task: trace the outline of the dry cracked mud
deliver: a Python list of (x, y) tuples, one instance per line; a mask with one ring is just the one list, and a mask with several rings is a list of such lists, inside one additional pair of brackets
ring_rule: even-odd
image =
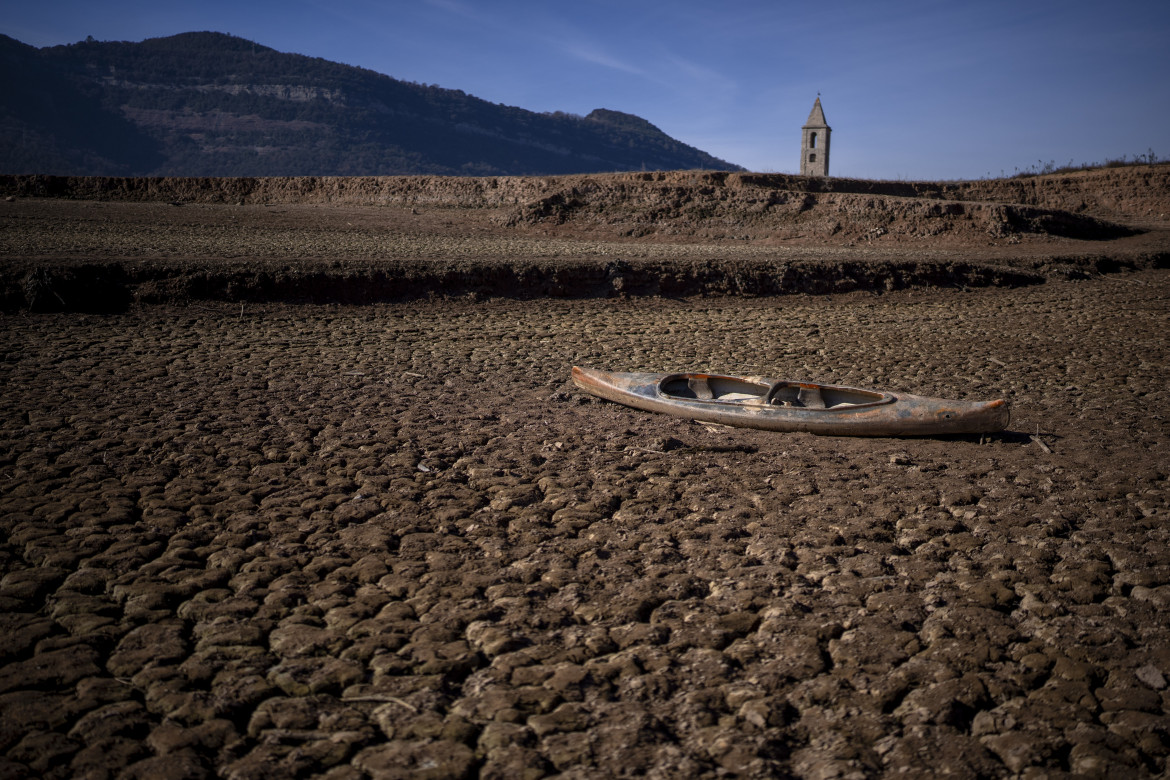
[[(222, 778), (857, 777), (1160, 777), (1170, 772), (1170, 381), (1170, 166), (1001, 181), (931, 184), (682, 173), (527, 179), (82, 180), (0, 176), (0, 606), (0, 778)], [(572, 364), (620, 370), (709, 370), (824, 381), (966, 399), (1006, 398), (1014, 415), (1005, 434), (944, 439), (850, 439), (720, 428), (633, 410), (579, 394), (568, 380)]]
[[(1168, 272), (1152, 270), (1018, 288), (740, 299), (436, 300), (359, 307), (223, 303), (140, 307), (124, 314), (8, 314), (0, 320), (0, 777), (248, 778), (718, 776), (1164, 776), (1170, 751), (1170, 553)], [(608, 368), (741, 370), (964, 398), (1006, 397), (1014, 411), (1009, 432), (981, 439), (846, 439), (709, 427), (582, 397), (567, 381), (573, 363)]]

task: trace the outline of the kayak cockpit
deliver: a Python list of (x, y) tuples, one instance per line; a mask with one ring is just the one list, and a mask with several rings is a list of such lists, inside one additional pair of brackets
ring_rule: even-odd
[(742, 403), (755, 401), (761, 404), (771, 388), (770, 384), (734, 377), (699, 374), (676, 374), (665, 377), (659, 384), (659, 394), (666, 398)]
[(893, 397), (886, 393), (844, 387), (785, 381), (774, 383), (764, 403), (773, 406), (825, 409), (852, 407), (892, 402)]
[(746, 378), (700, 374), (673, 374), (662, 378), (657, 389), (660, 397), (679, 400), (692, 400), (751, 405), (819, 409), (845, 408), (891, 402), (894, 397), (885, 393), (842, 387), (789, 381), (767, 382)]

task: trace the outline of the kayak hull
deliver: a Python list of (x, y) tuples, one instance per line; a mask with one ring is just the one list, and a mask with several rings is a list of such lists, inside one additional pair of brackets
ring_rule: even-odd
[(1006, 428), (1011, 415), (1006, 401), (971, 402), (815, 383), (697, 373), (666, 374), (609, 372), (573, 366), (572, 377), (577, 387), (599, 397), (643, 410), (668, 414), (703, 422), (775, 431), (844, 436), (931, 436), (996, 432)]

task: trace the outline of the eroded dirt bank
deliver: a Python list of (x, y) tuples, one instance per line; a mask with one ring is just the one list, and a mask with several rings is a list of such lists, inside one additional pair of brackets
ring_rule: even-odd
[(136, 178), (0, 175), (0, 196), (153, 202), (180, 202), (246, 204), (326, 203), (336, 205), (456, 206), (466, 208), (518, 206), (560, 194), (629, 202), (680, 199), (697, 202), (767, 200), (770, 193), (839, 194), (960, 202), (1020, 204), (1040, 208), (1110, 217), (1122, 222), (1168, 220), (1167, 193), (1170, 188), (1170, 164), (1141, 165), (1007, 179), (943, 182), (876, 181), (839, 178), (824, 179), (778, 174), (683, 171), (534, 177), (442, 177), (434, 176), (242, 178)]
[[(121, 315), (0, 315), (0, 776), (332, 777), (751, 776), (1048, 776), (1164, 776), (1170, 751), (1170, 485), (1167, 481), (1170, 272), (1153, 270), (1016, 288), (764, 299), (439, 301), (357, 307), (204, 303), (145, 307)], [(843, 440), (699, 426), (580, 397), (565, 383), (572, 363), (614, 368), (744, 370), (967, 398), (1007, 397), (1015, 412), (1009, 434), (985, 440)]]
[(376, 303), (439, 296), (563, 297), (737, 295), (887, 291), (916, 287), (1016, 286), (1170, 265), (1170, 196), (1165, 165), (1025, 180), (926, 185), (738, 174), (672, 173), (502, 180), (440, 178), (125, 180), (0, 177), (0, 192), (14, 192), (0, 207), (0, 310), (118, 312), (134, 305), (199, 301)]

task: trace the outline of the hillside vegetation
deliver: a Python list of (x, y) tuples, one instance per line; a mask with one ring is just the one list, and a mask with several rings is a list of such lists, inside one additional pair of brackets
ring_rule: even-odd
[(400, 81), (368, 70), (300, 55), (283, 53), (240, 38), (217, 33), (190, 33), (136, 43), (88, 41), (40, 50), (0, 35), (0, 75), (7, 87), (0, 94), (0, 172), (85, 175), (256, 176), (437, 174), (446, 175), (538, 175), (640, 170), (703, 169), (734, 170), (738, 167), (675, 140), (642, 118), (600, 108), (583, 117), (559, 112), (546, 114), (491, 103), (460, 91)]

